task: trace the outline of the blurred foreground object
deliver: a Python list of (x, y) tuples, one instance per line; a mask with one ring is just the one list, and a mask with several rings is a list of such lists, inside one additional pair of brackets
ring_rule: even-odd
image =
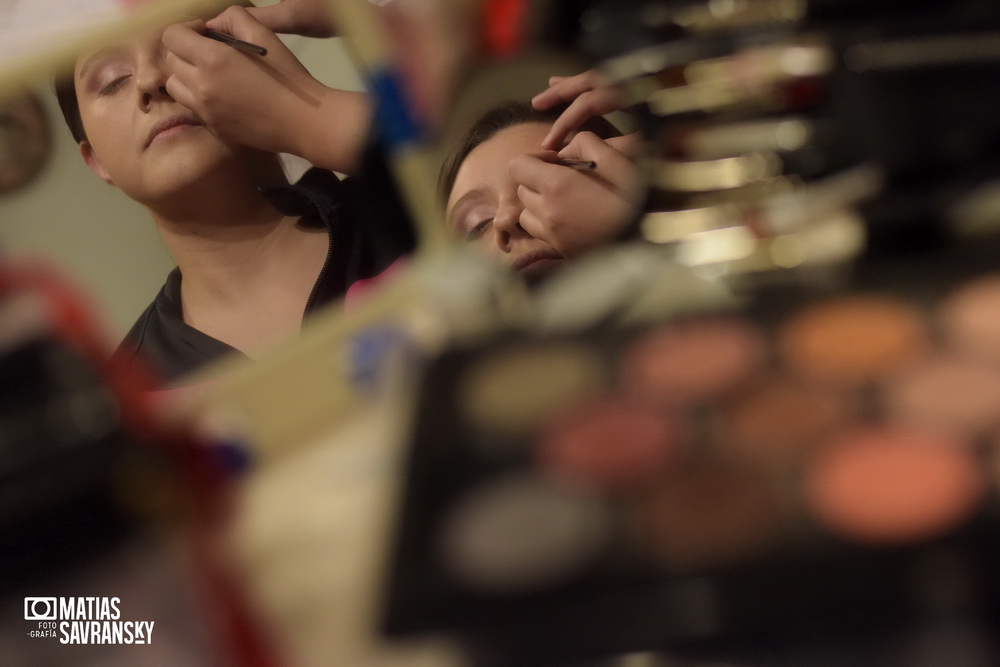
[(49, 77), (53, 69), (69, 65), (82, 49), (107, 42), (117, 36), (134, 35), (137, 30), (158, 28), (188, 13), (199, 13), (230, 4), (225, 0), (10, 0), (0, 4), (0, 98), (39, 77)]
[[(256, 637), (249, 614), (217, 549), (217, 530), (225, 514), (225, 478), (210, 446), (179, 425), (167, 425), (153, 412), (152, 380), (137, 369), (126, 372), (111, 359), (106, 339), (75, 289), (53, 271), (34, 263), (4, 260), (0, 265), (0, 479), (0, 627), (5, 656), (17, 664), (137, 663), (210, 665), (232, 658), (243, 664), (270, 664), (263, 640)], [(116, 615), (106, 616), (109, 601), (118, 608)], [(80, 607), (78, 599), (97, 600)]]
[(51, 140), (49, 123), (39, 99), (30, 93), (13, 97), (0, 104), (0, 194), (17, 189), (27, 184), (36, 177), (44, 166), (51, 150), (50, 144)]

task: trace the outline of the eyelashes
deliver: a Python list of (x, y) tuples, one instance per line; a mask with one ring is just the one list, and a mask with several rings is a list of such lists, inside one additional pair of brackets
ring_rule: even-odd
[(119, 91), (125, 84), (129, 77), (128, 75), (124, 75), (118, 77), (99, 91), (99, 95), (104, 96), (111, 95)]
[(497, 211), (497, 205), (487, 202), (481, 202), (462, 213), (462, 218), (463, 222), (462, 227), (467, 230), (465, 236), (466, 241), (471, 241), (482, 237), (486, 232), (493, 221)]
[(466, 235), (466, 240), (471, 241), (480, 238), (485, 232), (487, 228), (492, 222), (493, 218), (491, 217), (473, 226)]

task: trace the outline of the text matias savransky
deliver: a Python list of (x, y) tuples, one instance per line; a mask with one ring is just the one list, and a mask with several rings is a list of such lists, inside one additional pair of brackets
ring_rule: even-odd
[(27, 632), (30, 637), (57, 637), (62, 644), (151, 644), (155, 621), (121, 620), (120, 597), (25, 597), (25, 620), (38, 622), (38, 627)]

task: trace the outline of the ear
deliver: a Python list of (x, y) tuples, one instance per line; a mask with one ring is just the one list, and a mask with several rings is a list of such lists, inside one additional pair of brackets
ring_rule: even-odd
[(91, 170), (100, 178), (109, 185), (115, 185), (109, 173), (103, 166), (89, 142), (85, 140), (79, 143), (79, 147), (80, 153), (84, 161)]

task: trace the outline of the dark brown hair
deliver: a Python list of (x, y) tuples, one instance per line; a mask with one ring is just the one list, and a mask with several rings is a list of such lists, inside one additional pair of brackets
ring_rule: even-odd
[(80, 114), (79, 106), (72, 68), (68, 72), (57, 74), (53, 83), (53, 87), (64, 119), (75, 141), (79, 143), (87, 139)]
[[(494, 107), (486, 112), (470, 125), (456, 145), (443, 162), (438, 181), (439, 191), (445, 200), (449, 196), (459, 169), (467, 156), (478, 146), (488, 140), (502, 130), (519, 124), (535, 122), (549, 124), (555, 121), (566, 108), (566, 105), (543, 111), (538, 111), (526, 103), (511, 101)], [(603, 139), (621, 136), (621, 132), (602, 116), (595, 116), (587, 120), (578, 130), (592, 132)]]

